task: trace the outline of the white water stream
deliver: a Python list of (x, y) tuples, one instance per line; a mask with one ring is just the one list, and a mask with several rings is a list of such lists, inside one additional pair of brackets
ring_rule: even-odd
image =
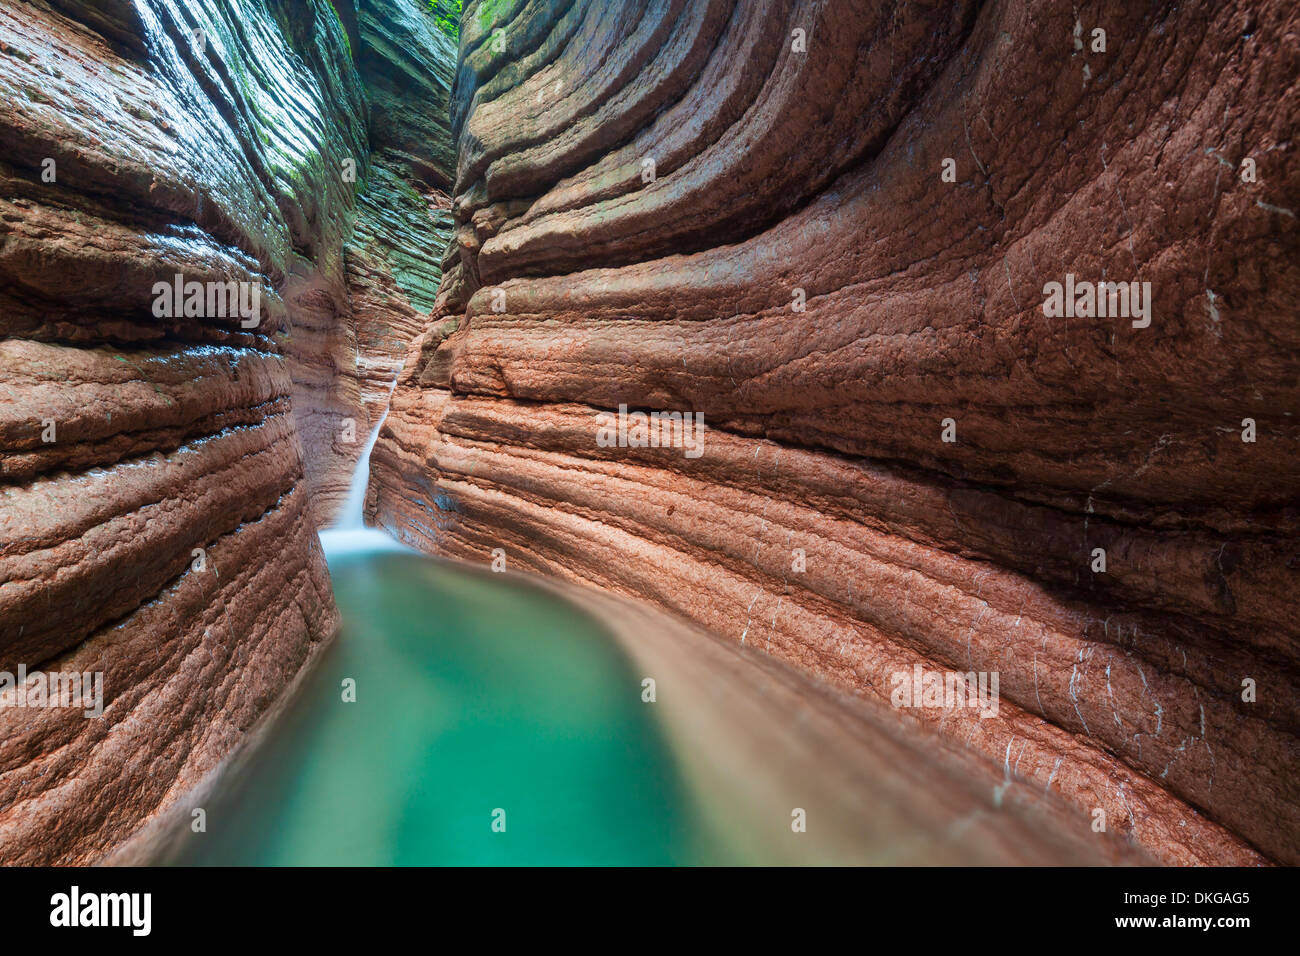
[(371, 456), (379, 434), (391, 408), (391, 399), (397, 381), (394, 377), (383, 413), (368, 437), (354, 470), (346, 499), (333, 525), (321, 531), (320, 536), (327, 558), (350, 552), (373, 550), (384, 550), (401, 547), (394, 539), (382, 531), (366, 526), (364, 516), (365, 497), (369, 485)]

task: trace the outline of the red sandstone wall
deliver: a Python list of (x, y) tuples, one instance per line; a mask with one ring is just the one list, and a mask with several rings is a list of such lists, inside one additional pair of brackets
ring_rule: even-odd
[[(485, 563), (501, 547), (511, 564), (645, 598), (865, 696), (889, 701), (890, 675), (914, 666), (1000, 673), (1002, 712), (986, 721), (965, 710), (898, 710), (899, 719), (927, 723), (1079, 807), (1081, 827), (1101, 808), (1111, 826), (1167, 862), (1300, 862), (1297, 491), (1300, 395), (1296, 204), (1297, 10), (1276, 2), (890, 4), (801, 0), (580, 0), (566, 4), (471, 4), (452, 107), (459, 134), (455, 247), (427, 330), (413, 345), (373, 462), (380, 522), (417, 546)], [(596, 414), (619, 407), (703, 413), (708, 429), (700, 458), (673, 448), (600, 448)], [(1152, 322), (1045, 315), (1044, 285), (1066, 278), (1151, 282)]]
[[(102, 673), (104, 713), (88, 720), (81, 709), (0, 708), (0, 863), (93, 862), (159, 814), (184, 805), (185, 796), (240, 743), (338, 626), (316, 529), (316, 507), (327, 498), (330, 471), (340, 471), (340, 495), (355, 451), (332, 448), (339, 420), (360, 410), (345, 308), (342, 249), (353, 188), (338, 175), (343, 157), (364, 157), (363, 104), (336, 22), (325, 3), (297, 4), (277, 21), (266, 4), (64, 4), (0, 3), (0, 520), (0, 669)], [(242, 281), (261, 291), (262, 323), (246, 330), (238, 318), (160, 318), (153, 310), (153, 285), (178, 273), (193, 281)]]

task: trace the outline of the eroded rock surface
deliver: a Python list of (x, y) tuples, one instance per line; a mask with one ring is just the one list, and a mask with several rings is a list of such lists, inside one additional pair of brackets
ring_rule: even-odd
[[(339, 173), (344, 158), (366, 158), (365, 104), (340, 20), (330, 3), (217, 3), (0, 3), (0, 178), (0, 670), (102, 673), (104, 714), (86, 719), (81, 709), (0, 707), (0, 862), (9, 863), (93, 862), (156, 815), (175, 808), (269, 710), (338, 625), (315, 525), (336, 472), (345, 478), (356, 451), (333, 448), (340, 418), (361, 415), (341, 249), (350, 229), (353, 187)], [(160, 316), (153, 284), (178, 275), (188, 281), (244, 283), (260, 295), (260, 316)]]
[(449, 115), (449, 96), (456, 56), (454, 43), (436, 28), (428, 10), (416, 0), (364, 0), (359, 4), (361, 51), (358, 66), (368, 101), (370, 161), (365, 181), (358, 193), (356, 227), (347, 247), (348, 288), (356, 331), (357, 370), (370, 426), (378, 425), (411, 341), (424, 330), (442, 277), (441, 258), (452, 232), (450, 182), (455, 163)]
[[(648, 601), (887, 708), (898, 673), (997, 672), (998, 715), (939, 705), (888, 711), (993, 765), (991, 803), (1047, 791), (1074, 808), (1085, 841), (1098, 820), (1138, 849), (1101, 856), (1183, 863), (1300, 862), (1297, 491), (1297, 83), (1299, 14), (1283, 3), (872, 3), (847, 0), (489, 0), (468, 6), (458, 60), (418, 0), (0, 3), (0, 634), (0, 667), (104, 673), (105, 714), (0, 708), (0, 861), (88, 863), (183, 804), (280, 698), (336, 625), (315, 529), (333, 520), (367, 431), (392, 406), (374, 458), (374, 515), (403, 540), (431, 551), (568, 578)], [(152, 285), (174, 275), (257, 286), (261, 321), (156, 316)], [(1044, 285), (1076, 279), (1151, 283), (1150, 322), (1044, 313)], [(600, 415), (620, 408), (704, 415), (700, 450), (602, 444)]]
[[(1166, 863), (1300, 862), (1297, 491), (1300, 262), (1296, 230), (1297, 10), (1285, 2), (892, 4), (803, 0), (580, 0), (564, 5), (520, 0), (469, 5), (451, 111), (460, 143), (454, 204), (456, 240), (435, 306), (410, 351), (373, 459), (378, 519), (406, 542), (454, 556), (536, 570), (643, 597), (863, 696), (890, 702), (893, 674), (923, 668), (1000, 674), (1001, 709), (993, 719), (953, 706), (896, 710), (984, 754), (1014, 779), (1057, 792), (1078, 808), (1080, 828), (1098, 819)], [(619, 408), (704, 414), (704, 452), (599, 445), (599, 415)], [(1046, 283), (1079, 280), (1151, 283), (1150, 319), (1048, 316), (1043, 308)]]

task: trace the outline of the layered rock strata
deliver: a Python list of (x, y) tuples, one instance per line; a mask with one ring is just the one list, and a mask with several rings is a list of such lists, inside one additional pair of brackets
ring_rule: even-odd
[[(355, 187), (341, 174), (346, 161), (366, 161), (365, 102), (339, 14), (329, 2), (81, 3), (0, 3), (0, 178), (0, 671), (99, 674), (103, 715), (86, 718), (82, 708), (19, 706), (12, 687), (0, 701), (0, 863), (91, 863), (154, 817), (175, 810), (269, 710), (338, 625), (315, 523), (357, 454), (337, 442), (341, 420), (361, 416), (343, 258)], [(234, 288), (257, 303), (252, 313), (160, 306), (155, 283), (182, 280)]]
[[(373, 459), (377, 519), (409, 544), (474, 561), (493, 559), (648, 599), (747, 646), (757, 646), (848, 691), (889, 704), (900, 672), (997, 672), (1002, 698), (996, 718), (953, 706), (897, 708), (898, 720), (927, 725), (992, 759), (1009, 777), (1065, 796), (1085, 829), (1100, 820), (1166, 863), (1300, 863), (1297, 491), (1300, 391), (1296, 206), (1297, 11), (1283, 3), (886, 4), (805, 0), (685, 0), (549, 3), (520, 0), (468, 5), (451, 108), (459, 147), (454, 206), (456, 238), (434, 309), (410, 351)], [(704, 415), (703, 447), (621, 447), (600, 430), (620, 408)], [(1049, 282), (1137, 282), (1131, 314), (1106, 317), (1043, 308)]]
[(378, 425), (411, 341), (424, 330), (442, 277), (441, 257), (452, 232), (450, 189), (456, 160), (448, 110), (456, 53), (453, 41), (437, 29), (426, 7), (416, 0), (362, 0), (360, 7), (360, 50), (358, 67), (368, 102), (370, 163), (358, 193), (356, 226), (346, 248), (347, 283), (356, 337), (358, 377), (370, 427)]

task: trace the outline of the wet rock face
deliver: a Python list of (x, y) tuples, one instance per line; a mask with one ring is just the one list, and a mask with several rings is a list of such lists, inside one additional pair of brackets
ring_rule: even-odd
[(452, 231), (450, 190), (456, 155), (449, 117), (449, 96), (456, 57), (454, 42), (437, 29), (426, 5), (416, 0), (361, 0), (360, 7), (360, 52), (357, 64), (368, 104), (370, 161), (365, 179), (358, 192), (355, 228), (346, 248), (347, 282), (355, 329), (358, 379), (370, 426), (377, 426), (410, 343), (422, 331), (434, 303), (442, 275), (441, 258)]
[[(327, 2), (61, 3), (0, 3), (0, 161), (0, 671), (102, 674), (102, 716), (85, 718), (82, 708), (0, 706), (0, 860), (9, 863), (92, 862), (158, 814), (175, 809), (269, 710), (338, 624), (315, 527), (332, 480), (343, 486), (355, 451), (335, 445), (341, 419), (364, 417), (356, 384), (343, 254), (355, 189), (340, 173), (345, 160), (366, 160), (365, 103), (336, 11)], [(175, 277), (235, 290), (252, 309), (159, 305), (159, 291)]]
[[(1300, 862), (1297, 491), (1300, 395), (1297, 228), (1295, 8), (1286, 3), (902, 4), (711, 0), (552, 4), (520, 1), (469, 6), (451, 112), (458, 136), (454, 245), (434, 310), (411, 347), (373, 463), (380, 521), (419, 546), (486, 563), (500, 547), (508, 563), (646, 598), (862, 695), (888, 702), (913, 669), (999, 674), (997, 716), (958, 706), (899, 706), (898, 719), (928, 724), (1076, 805), (1082, 827), (1104, 822), (1167, 862)], [(618, 409), (704, 414), (703, 448), (640, 447), (618, 428)], [(1101, 282), (1138, 283), (1107, 312), (1046, 304), (1051, 282), (1078, 289)]]

